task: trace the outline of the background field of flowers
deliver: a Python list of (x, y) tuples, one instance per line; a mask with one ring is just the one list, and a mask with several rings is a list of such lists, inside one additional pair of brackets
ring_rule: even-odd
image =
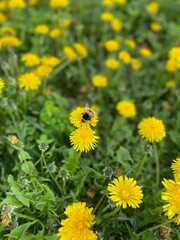
[[(31, 0), (0, 0), (0, 154), (1, 158), (0, 163), (0, 239), (18, 240), (70, 240), (79, 240), (102, 239), (106, 240), (171, 239), (180, 239), (179, 225), (180, 221), (180, 102), (180, 1), (164, 0), (151, 1), (147, 0)], [(87, 110), (91, 113), (91, 118), (85, 119)]]

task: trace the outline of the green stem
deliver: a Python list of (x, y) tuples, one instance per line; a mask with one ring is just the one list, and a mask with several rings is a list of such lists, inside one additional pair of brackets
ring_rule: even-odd
[(139, 236), (143, 235), (145, 232), (149, 231), (153, 231), (157, 229), (162, 226), (166, 225), (174, 221), (176, 219), (174, 218), (171, 219), (166, 221), (153, 227), (145, 229), (145, 230), (137, 234)]
[(142, 170), (144, 165), (147, 158), (147, 157), (145, 154), (144, 157), (141, 162), (136, 172), (136, 178), (137, 178)]
[(157, 191), (159, 188), (160, 174), (160, 170), (159, 161), (157, 149), (155, 142), (153, 145), (154, 155), (156, 167), (156, 185)]
[(95, 207), (93, 211), (93, 213), (95, 213), (99, 206), (101, 204), (105, 197), (105, 195), (101, 196), (100, 200), (98, 202)]
[[(62, 190), (58, 183), (50, 171), (48, 171), (49, 174), (56, 185), (60, 192), (62, 192)], [(42, 151), (43, 157), (44, 166), (45, 166), (47, 170), (49, 169), (47, 165), (44, 157), (44, 153)]]
[(44, 178), (44, 168), (43, 164), (44, 160), (44, 154), (45, 153), (41, 152), (40, 160), (41, 170), (41, 174)]
[(104, 215), (103, 218), (104, 219), (114, 216), (117, 212), (120, 212), (118, 211), (122, 208), (120, 206), (118, 207), (114, 207), (116, 208), (112, 211)]

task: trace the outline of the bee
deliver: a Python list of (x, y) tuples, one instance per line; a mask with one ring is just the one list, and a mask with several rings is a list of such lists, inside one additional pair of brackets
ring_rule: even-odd
[(94, 115), (93, 111), (89, 109), (87, 109), (82, 115), (82, 122), (87, 122), (85, 121), (91, 120), (91, 119)]

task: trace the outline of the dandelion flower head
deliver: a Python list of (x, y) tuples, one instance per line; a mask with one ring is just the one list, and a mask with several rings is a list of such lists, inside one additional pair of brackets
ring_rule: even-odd
[(53, 8), (65, 8), (69, 5), (69, 1), (67, 0), (50, 0), (50, 7)]
[(106, 87), (107, 85), (107, 77), (106, 77), (102, 75), (96, 75), (92, 77), (92, 82), (95, 87)]
[(140, 203), (142, 203), (143, 194), (140, 186), (136, 185), (137, 182), (132, 178), (128, 178), (127, 176), (123, 177), (124, 176), (120, 176), (116, 179), (115, 179), (108, 184), (108, 188), (107, 188), (110, 194), (110, 197), (109, 197), (112, 201), (116, 203), (116, 206), (122, 206), (122, 208), (126, 208), (129, 206), (133, 208), (138, 208)]
[(97, 125), (98, 119), (97, 115), (93, 108), (82, 107), (78, 107), (70, 113), (70, 121), (74, 126), (78, 128), (84, 125), (88, 126), (89, 125), (93, 126), (93, 127)]
[(171, 163), (171, 168), (173, 172), (175, 181), (176, 181), (180, 182), (180, 158), (178, 157), (174, 160), (173, 161), (172, 165)]
[(17, 37), (13, 36), (4, 36), (0, 38), (0, 46), (9, 46), (7, 45), (14, 47), (19, 47), (21, 44), (21, 42)]
[(155, 32), (156, 32), (160, 31), (162, 27), (160, 23), (156, 22), (152, 22), (150, 25), (151, 30)]
[(24, 62), (26, 66), (31, 67), (37, 65), (39, 65), (40, 61), (40, 58), (35, 54), (31, 53), (27, 53), (25, 54), (21, 57), (21, 61), (22, 61)]
[(113, 58), (108, 58), (105, 62), (105, 66), (106, 64), (107, 68), (114, 70), (118, 69), (120, 66), (120, 65), (119, 61)]
[(73, 62), (77, 59), (77, 55), (73, 48), (66, 46), (65, 46), (63, 50), (64, 54), (69, 61), (72, 62)]
[(117, 18), (113, 18), (111, 22), (111, 27), (114, 32), (120, 32), (121, 31), (123, 26), (122, 27), (122, 22), (118, 19)]
[(113, 19), (113, 15), (109, 12), (105, 11), (107, 12), (103, 12), (100, 16), (101, 20), (105, 22), (109, 22)]
[(176, 87), (176, 81), (172, 80), (168, 80), (166, 84), (166, 85), (168, 88), (172, 88)]
[(89, 55), (88, 54), (87, 48), (82, 44), (77, 42), (73, 44), (73, 46), (78, 54), (84, 58), (85, 58)]
[(159, 4), (155, 1), (150, 2), (147, 6), (147, 11), (151, 13), (155, 13), (159, 11)]
[(129, 53), (125, 51), (121, 51), (121, 53), (120, 51), (118, 57), (123, 63), (128, 64), (131, 62), (131, 57)]
[(64, 213), (68, 217), (60, 222), (62, 226), (59, 229), (57, 234), (60, 238), (62, 240), (97, 240), (97, 236), (91, 229), (95, 222), (94, 220), (95, 216), (92, 213), (93, 208), (88, 208), (84, 202), (77, 202), (79, 203), (74, 203), (70, 206), (67, 207)]
[(52, 67), (54, 67), (60, 64), (60, 62), (61, 62), (59, 58), (52, 56), (43, 56), (41, 60), (42, 64), (45, 65)]
[(18, 80), (18, 84), (20, 88), (24, 88), (27, 91), (32, 90), (36, 90), (39, 86), (41, 82), (39, 77), (32, 73), (26, 73), (22, 75), (21, 75)]
[(166, 191), (161, 193), (163, 194), (161, 196), (162, 200), (163, 200), (167, 202), (168, 203), (163, 206), (163, 212), (164, 210), (165, 214), (168, 218), (168, 219), (172, 219), (175, 215), (176, 217), (175, 222), (178, 224), (180, 224), (180, 188), (180, 182), (178, 182), (171, 180), (163, 179), (162, 183), (166, 189)]
[(19, 9), (24, 8), (26, 7), (26, 4), (24, 0), (10, 0), (9, 3), (9, 8), (21, 8)]
[(116, 108), (119, 113), (120, 114), (125, 117), (127, 118), (131, 118), (135, 116), (136, 114), (136, 107), (134, 103), (130, 101), (122, 100), (124, 101), (119, 101), (116, 106)]
[(140, 60), (136, 58), (132, 58), (131, 61), (131, 67), (135, 70), (137, 70), (141, 68), (142, 64)]
[(4, 81), (0, 78), (0, 94), (1, 94), (3, 89), (5, 85)]
[(158, 142), (160, 141), (166, 136), (166, 132), (164, 124), (163, 124), (162, 120), (158, 119), (154, 117), (150, 117), (143, 120), (138, 124), (139, 134), (140, 134), (142, 138), (144, 138), (149, 142), (153, 143), (154, 142)]
[(44, 24), (40, 24), (42, 25), (37, 25), (35, 28), (35, 32), (41, 35), (45, 35), (48, 34), (49, 30), (48, 26)]
[(111, 40), (106, 41), (104, 45), (105, 45), (105, 49), (110, 52), (117, 51), (118, 50), (120, 46), (119, 47), (119, 42), (115, 40), (111, 39)]
[(78, 128), (74, 131), (71, 133), (70, 138), (71, 145), (73, 145), (73, 148), (77, 151), (83, 152), (87, 152), (91, 150), (94, 150), (97, 144), (97, 141), (99, 137), (95, 135), (95, 131), (93, 131), (90, 127), (86, 126), (81, 126), (83, 127)]
[(142, 56), (144, 57), (147, 58), (152, 56), (152, 52), (149, 48), (145, 47), (142, 47), (142, 49), (141, 47), (139, 51), (141, 55)]

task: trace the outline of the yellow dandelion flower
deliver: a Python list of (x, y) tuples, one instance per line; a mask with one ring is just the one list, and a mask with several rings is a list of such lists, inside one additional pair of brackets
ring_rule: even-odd
[(0, 38), (0, 46), (6, 46), (19, 47), (21, 44), (20, 40), (16, 37), (14, 36), (2, 36), (4, 37)]
[(69, 5), (69, 1), (67, 0), (50, 0), (50, 7), (53, 8), (65, 8)]
[(119, 68), (120, 66), (120, 65), (119, 61), (113, 58), (110, 58), (106, 60), (105, 63), (108, 69), (109, 68), (113, 70), (115, 70)]
[(16, 135), (9, 135), (7, 139), (9, 143), (12, 143), (10, 144), (14, 145), (18, 144), (19, 140)]
[(41, 64), (40, 63), (40, 58), (35, 54), (31, 53), (28, 53), (24, 54), (21, 58), (21, 62), (22, 60), (25, 64), (25, 66), (30, 67), (37, 65)]
[(168, 72), (175, 72), (177, 69), (177, 65), (175, 60), (171, 59), (169, 59), (166, 63), (165, 67)]
[(176, 81), (172, 80), (168, 80), (170, 81), (167, 81), (166, 86), (170, 88), (172, 88), (176, 87)]
[(127, 0), (114, 0), (115, 3), (121, 5), (125, 5), (127, 2)]
[(147, 58), (152, 56), (152, 52), (149, 48), (145, 47), (141, 47), (143, 48), (140, 48), (139, 53), (140, 51), (141, 56), (146, 57)]
[(131, 62), (131, 57), (129, 53), (125, 51), (121, 51), (121, 53), (120, 51), (118, 57), (123, 63), (128, 64)]
[(93, 126), (93, 127), (97, 125), (98, 119), (96, 112), (92, 109), (94, 108), (80, 107), (78, 107), (70, 113), (70, 121), (74, 126), (78, 128), (84, 125), (88, 126), (89, 125)]
[(77, 151), (83, 152), (87, 152), (91, 150), (94, 150), (97, 144), (97, 141), (99, 137), (95, 135), (95, 131), (94, 131), (89, 127), (85, 126), (81, 126), (83, 127), (78, 128), (74, 131), (71, 133), (70, 137), (70, 141), (73, 146), (73, 148)]
[(180, 182), (176, 182), (172, 180), (163, 179), (162, 183), (166, 189), (166, 191), (161, 193), (161, 199), (167, 202), (168, 203), (163, 206), (163, 212), (164, 210), (165, 214), (168, 218), (168, 219), (172, 219), (175, 215), (176, 217), (175, 222), (178, 224), (180, 224), (180, 188)]
[(0, 78), (0, 94), (1, 94), (3, 89), (5, 85), (4, 81)]
[(114, 32), (120, 32), (122, 29), (122, 24), (120, 20), (116, 18), (113, 18), (111, 22), (111, 27)]
[(113, 19), (113, 15), (109, 12), (105, 11), (107, 12), (103, 12), (100, 16), (100, 19), (105, 22), (109, 22)]
[(138, 124), (139, 134), (140, 134), (142, 138), (144, 138), (149, 142), (153, 143), (154, 142), (158, 142), (160, 141), (166, 136), (166, 132), (164, 124), (163, 124), (162, 120), (158, 119), (154, 117), (150, 117), (143, 120)]
[(58, 38), (61, 34), (61, 30), (57, 28), (55, 28), (51, 30), (49, 34), (50, 37), (54, 39)]
[(127, 176), (123, 177), (124, 176), (120, 176), (116, 179), (115, 179), (109, 183), (107, 188), (110, 194), (110, 197), (109, 197), (112, 201), (116, 203), (116, 206), (122, 206), (122, 208), (127, 208), (127, 206), (129, 206), (133, 208), (138, 208), (140, 203), (142, 203), (143, 194), (140, 186), (136, 185), (137, 182), (132, 178), (128, 178)]
[(10, 0), (9, 3), (9, 8), (21, 8), (19, 9), (24, 8), (26, 7), (26, 2), (23, 0)]
[(106, 50), (110, 52), (117, 51), (119, 48), (120, 47), (118, 41), (112, 39), (107, 41), (106, 41), (104, 45)]
[(131, 60), (131, 67), (135, 70), (137, 70), (141, 68), (142, 64), (140, 60), (135, 58), (134, 58), (132, 59)]
[(0, 23), (4, 23), (2, 22), (6, 21), (6, 16), (2, 13), (0, 13)]
[(152, 31), (156, 32), (160, 31), (162, 27), (161, 24), (160, 24), (157, 22), (152, 22), (150, 25), (150, 27)]
[(6, 9), (7, 7), (7, 2), (5, 1), (0, 1), (0, 10), (2, 10), (2, 11)]
[(134, 40), (132, 39), (126, 39), (125, 42), (126, 45), (133, 49), (136, 48), (136, 44)]
[(38, 68), (33, 71), (34, 74), (41, 79), (44, 77), (46, 77), (51, 74), (53, 70), (51, 66), (45, 65), (40, 65)]
[(178, 156), (175, 161), (174, 159), (172, 165), (171, 163), (171, 168), (173, 172), (175, 181), (180, 182), (180, 159)]
[(159, 4), (155, 1), (150, 2), (147, 6), (147, 11), (151, 13), (155, 13), (159, 11)]
[(78, 54), (84, 58), (86, 58), (88, 56), (88, 52), (86, 47), (80, 43), (77, 42), (73, 44), (73, 46)]
[(116, 106), (116, 108), (119, 113), (120, 114), (125, 117), (127, 118), (131, 118), (135, 116), (136, 114), (136, 108), (135, 104), (130, 101), (128, 101), (122, 100), (124, 101), (119, 101)]
[(40, 24), (42, 25), (37, 25), (35, 28), (35, 32), (41, 35), (45, 35), (48, 34), (49, 30), (48, 26), (44, 24)]
[(52, 56), (43, 56), (41, 60), (42, 64), (47, 66), (54, 67), (55, 67), (61, 63), (60, 59), (56, 57)]
[(70, 206), (66, 207), (65, 214), (68, 217), (60, 222), (62, 226), (59, 229), (57, 234), (60, 238), (62, 240), (97, 240), (98, 238), (97, 236), (91, 229), (95, 222), (94, 220), (95, 216), (92, 214), (93, 208), (89, 208), (87, 207), (85, 202), (76, 202), (78, 203), (74, 203)]
[(24, 88), (27, 91), (32, 90), (36, 90), (39, 86), (41, 82), (39, 76), (38, 78), (35, 74), (31, 73), (26, 73), (22, 75), (21, 75), (18, 80), (18, 84), (20, 88)]
[(64, 53), (66, 57), (70, 62), (74, 62), (77, 58), (76, 52), (73, 50), (73, 48), (65, 46), (63, 50)]
[(102, 0), (102, 4), (105, 6), (112, 6), (114, 4), (114, 0)]
[(95, 75), (94, 77), (93, 75), (92, 82), (95, 87), (106, 87), (107, 85), (107, 78), (105, 76), (101, 75)]
[(16, 34), (16, 32), (13, 28), (9, 27), (2, 27), (0, 30), (3, 36), (4, 35), (11, 35), (15, 36)]
[(70, 27), (70, 25), (72, 22), (72, 20), (68, 18), (66, 19), (61, 20), (61, 22), (59, 24), (60, 27), (63, 28), (67, 28), (69, 25)]
[(38, 2), (38, 0), (29, 0), (29, 5), (33, 6), (37, 4)]

